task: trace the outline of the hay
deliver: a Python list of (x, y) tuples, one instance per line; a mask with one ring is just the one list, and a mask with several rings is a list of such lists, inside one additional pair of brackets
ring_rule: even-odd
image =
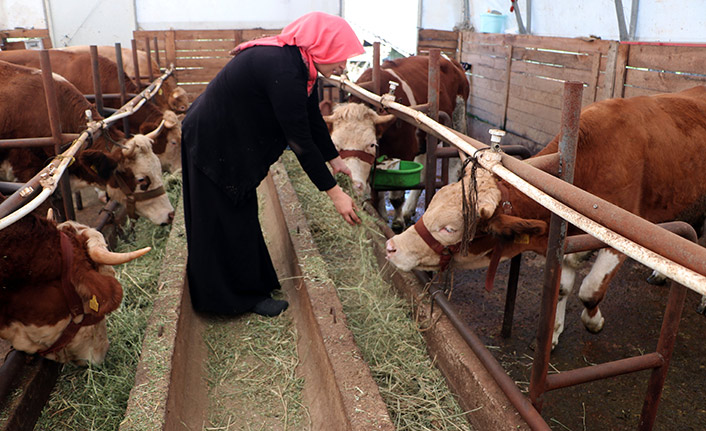
[[(282, 161), (305, 211), (310, 230), (325, 262), (319, 272), (327, 273), (337, 288), (350, 328), (386, 403), (391, 417), (398, 430), (468, 430), (469, 426), (459, 405), (445, 383), (444, 377), (428, 357), (424, 340), (416, 328), (412, 314), (412, 307), (394, 293), (394, 289), (382, 278), (370, 244), (369, 235), (381, 235), (373, 218), (359, 211), (364, 225), (353, 228), (344, 222), (325, 193), (319, 192), (306, 176), (290, 152), (285, 152)], [(344, 189), (350, 190), (350, 183), (344, 175), (337, 178)]]
[[(125, 251), (148, 246), (153, 247), (152, 251), (140, 259), (115, 267), (117, 278), (124, 288), (124, 297), (120, 308), (109, 315), (107, 322), (108, 337), (111, 344), (104, 363), (100, 366), (79, 367), (68, 364), (64, 365), (53, 392), (42, 413), (35, 428), (39, 430), (115, 431), (123, 419), (129, 396), (134, 380), (147, 321), (150, 314), (153, 298), (158, 289), (157, 283), (165, 246), (171, 227), (156, 226), (142, 217), (136, 221), (129, 220), (123, 228), (123, 234), (115, 248), (116, 251)], [(181, 198), (181, 175), (165, 175), (165, 186), (173, 204)]]

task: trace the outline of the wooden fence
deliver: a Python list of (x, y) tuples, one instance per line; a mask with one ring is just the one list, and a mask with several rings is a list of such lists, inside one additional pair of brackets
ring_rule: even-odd
[(208, 83), (230, 59), (229, 51), (239, 43), (265, 36), (279, 34), (282, 29), (240, 29), (236, 30), (177, 30), (155, 31), (133, 31), (133, 37), (137, 43), (137, 48), (145, 51), (148, 43), (153, 53), (154, 59), (155, 41), (157, 48), (157, 56), (161, 67), (166, 67), (170, 64), (174, 64), (176, 76), (180, 86), (186, 90), (192, 102), (201, 93)]
[(535, 151), (547, 144), (560, 130), (563, 83), (567, 81), (579, 81), (584, 83), (583, 106), (598, 100), (679, 91), (693, 86), (706, 84), (706, 45), (678, 45), (639, 43), (624, 43), (594, 39), (579, 39), (463, 32), (460, 60), (470, 66), (471, 95), (468, 102), (469, 122), (469, 135), (487, 142), (489, 128), (499, 128), (508, 131), (504, 143), (523, 143)]
[[(9, 50), (26, 49), (25, 40), (37, 39), (41, 39), (43, 48), (47, 49), (52, 47), (51, 40), (47, 29), (15, 29), (11, 30), (0, 30), (0, 49), (5, 50)], [(22, 39), (20, 40), (15, 40), (11, 41), (8, 39)]]

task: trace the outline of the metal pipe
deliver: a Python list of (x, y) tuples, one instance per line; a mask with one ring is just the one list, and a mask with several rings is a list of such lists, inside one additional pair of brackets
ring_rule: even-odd
[[(45, 49), (40, 51), (40, 66), (42, 71), (45, 99), (47, 106), (50, 127), (54, 141), (54, 149), (55, 155), (61, 154), (62, 136), (59, 110), (51, 65), (50, 60), (49, 51)], [(59, 182), (59, 187), (64, 208), (64, 212), (63, 216), (67, 219), (72, 220), (76, 220), (73, 204), (72, 195), (68, 175), (60, 177)]]
[[(42, 147), (51, 147), (55, 145), (55, 138), (51, 137), (40, 137), (38, 138), (24, 138), (4, 139), (0, 139), (0, 148), (19, 148)], [(72, 141), (77, 138), (80, 134), (70, 133), (61, 133), (61, 140), (62, 144)]]
[(158, 40), (156, 36), (154, 38), (154, 43), (155, 57), (157, 64), (161, 72), (161, 64), (160, 60), (159, 51)]
[[(116, 57), (116, 62), (118, 69), (118, 79), (120, 90), (121, 95), (120, 100), (121, 106), (125, 106), (127, 98), (127, 93), (126, 89), (124, 67), (123, 69), (122, 51), (120, 43), (115, 43)], [(128, 118), (123, 118), (123, 130), (126, 137), (131, 137), (129, 122)]]
[(139, 63), (137, 52), (136, 40), (132, 38), (131, 43), (133, 62), (133, 67), (134, 77), (138, 92), (142, 89), (142, 85), (141, 81)]
[(92, 70), (92, 75), (94, 92), (94, 96), (96, 107), (101, 116), (105, 116), (104, 105), (104, 101), (102, 96), (102, 92), (99, 68), (98, 61), (98, 55), (97, 46), (92, 45), (89, 47), (90, 51)]
[[(439, 115), (440, 65), (439, 67), (440, 49), (429, 49), (428, 68), (428, 76), (427, 99), (428, 108), (426, 115), (434, 121), (438, 121)], [(436, 191), (436, 181), (437, 163), (436, 152), (438, 143), (438, 139), (433, 134), (427, 134), (426, 139), (426, 171), (425, 186), (425, 208), (428, 207)]]
[(12, 389), (12, 386), (15, 380), (15, 376), (17, 376), (24, 365), (26, 354), (23, 352), (16, 350), (12, 350), (7, 355), (0, 369), (0, 405), (5, 404), (5, 400)]
[(617, 376), (630, 373), (654, 368), (662, 366), (665, 362), (663, 356), (656, 352), (646, 354), (642, 355), (571, 370), (549, 375), (546, 378), (546, 382), (545, 391), (553, 390), (585, 383)]
[(150, 42), (149, 37), (145, 37), (146, 51), (147, 56), (147, 60), (148, 76), (151, 83), (154, 79), (153, 71), (151, 61), (151, 53)]

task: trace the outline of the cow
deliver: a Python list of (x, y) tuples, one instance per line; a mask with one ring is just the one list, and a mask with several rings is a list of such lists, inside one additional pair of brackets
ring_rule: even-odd
[[(163, 81), (162, 88), (154, 98), (155, 103), (163, 109), (169, 109), (179, 114), (185, 113), (189, 105), (188, 95), (184, 89), (178, 86), (176, 78), (172, 74)], [(150, 64), (154, 74), (159, 74), (159, 66), (153, 58), (150, 63), (146, 52), (137, 49), (138, 62), (139, 70), (142, 77), (147, 76)], [(135, 77), (135, 72), (133, 54), (132, 50), (128, 48), (121, 48), (121, 54), (124, 70), (128, 76)], [(107, 58), (114, 62), (118, 62), (115, 47), (111, 46), (97, 46), (97, 52), (99, 55)], [(57, 48), (65, 51), (74, 52), (90, 52), (90, 46), (86, 45)]]
[[(334, 114), (325, 117), (330, 129), (334, 143), (343, 154), (344, 159), (353, 172), (353, 184), (359, 195), (363, 196), (370, 193), (368, 182), (372, 160), (365, 156), (359, 157), (360, 152), (373, 154), (371, 136), (372, 130), (379, 136), (377, 154), (404, 160), (414, 160), (423, 164), (426, 160), (425, 134), (419, 134), (414, 126), (401, 120), (383, 116), (379, 118), (367, 114), (363, 117), (343, 114), (344, 110), (334, 110)], [(389, 91), (391, 81), (397, 82), (399, 86), (394, 93), (396, 102), (409, 106), (427, 103), (429, 61), (427, 56), (413, 56), (383, 62), (381, 66), (381, 94)], [(457, 61), (440, 58), (440, 78), (439, 110), (453, 119), (455, 109), (464, 107), (469, 94), (469, 84), (462, 66)], [(421, 190), (411, 190), (405, 199), (402, 192), (395, 192), (391, 194), (390, 200), (395, 210), (392, 223), (393, 229), (401, 230), (414, 214)], [(372, 69), (368, 69), (358, 78), (357, 83), (370, 91), (372, 85)], [(350, 128), (365, 129), (369, 131), (354, 137), (342, 131)], [(458, 168), (450, 168), (450, 178), (455, 181), (458, 176)], [(381, 214), (387, 214), (382, 200)], [(350, 97), (349, 102), (360, 102), (354, 97)], [(348, 121), (357, 123), (349, 126)]]
[[(164, 126), (159, 134), (154, 137), (153, 150), (160, 160), (164, 169), (173, 172), (181, 168), (180, 146), (181, 142), (181, 124), (180, 117), (171, 110), (162, 110), (155, 104), (147, 101), (138, 111), (128, 117), (131, 134), (144, 134), (156, 129), (164, 120)], [(70, 82), (84, 94), (93, 94), (94, 90), (91, 70), (92, 66), (90, 54), (85, 52), (68, 52), (55, 49), (49, 51), (49, 55), (53, 72), (59, 74)], [(118, 68), (114, 62), (98, 55), (98, 63), (101, 82), (102, 93), (120, 93)], [(40, 68), (40, 52), (35, 50), (18, 50), (14, 51), (0, 51), (0, 60), (24, 66), (35, 68)], [(120, 102), (116, 99), (106, 99), (105, 107), (120, 108)], [(137, 88), (130, 80), (126, 79), (126, 89), (128, 93), (137, 93)]]
[[(575, 169), (574, 185), (654, 223), (679, 220), (703, 227), (706, 199), (706, 121), (706, 87), (700, 86), (677, 93), (599, 101), (588, 106), (581, 111)], [(387, 259), (396, 267), (405, 271), (413, 269), (439, 270), (444, 262), (432, 248), (454, 252), (460, 247), (461, 238), (470, 236), (468, 224), (477, 223), (475, 237), (467, 245), (467, 254), (453, 254), (450, 264), (460, 269), (475, 269), (490, 266), (491, 260), (508, 259), (524, 251), (547, 255), (547, 229), (551, 212), (478, 165), (473, 176), (468, 168), (465, 176), (459, 183), (445, 186), (434, 196), (427, 210), (415, 226), (388, 240), (386, 246)], [(626, 257), (613, 249), (600, 249), (590, 271), (580, 284), (579, 297), (585, 306), (580, 319), (590, 332), (600, 332), (605, 321), (598, 306), (605, 294), (611, 280)], [(577, 269), (588, 258), (589, 252), (566, 255), (562, 267), (559, 299), (552, 343), (555, 347), (564, 326), (564, 317), (567, 298), (572, 291)], [(465, 218), (471, 222), (464, 224), (462, 189), (471, 190), (474, 184), (477, 191), (477, 210)], [(558, 152), (558, 135), (541, 151), (528, 161)], [(576, 233), (576, 228), (572, 227), (569, 233)]]
[(123, 290), (116, 278), (112, 266), (130, 261), (147, 253), (150, 248), (124, 253), (109, 252), (103, 234), (78, 222), (68, 221), (57, 225), (52, 219), (39, 216), (36, 210), (0, 231), (0, 250), (4, 250), (0, 265), (0, 337), (12, 344), (15, 349), (31, 354), (38, 353), (48, 359), (63, 363), (70, 362), (80, 365), (103, 363), (109, 345), (105, 319), (108, 314), (118, 308), (122, 300)]
[[(80, 152), (75, 161), (68, 168), (72, 181), (90, 185), (106, 190), (111, 197), (127, 207), (129, 211), (145, 217), (156, 224), (165, 225), (172, 222), (175, 210), (164, 192), (160, 162), (152, 150), (152, 135), (136, 135), (127, 141), (121, 131), (105, 130)], [(51, 136), (41, 71), (0, 61), (0, 139), (6, 139)], [(90, 111), (94, 120), (98, 121), (102, 119), (96, 110), (74, 86), (60, 76), (55, 75), (54, 83), (62, 131), (66, 133), (81, 133), (86, 127), (85, 111)], [(6, 181), (28, 181), (47, 164), (54, 154), (47, 147), (0, 149), (0, 177)], [(29, 106), (33, 109), (19, 109), (18, 106)]]

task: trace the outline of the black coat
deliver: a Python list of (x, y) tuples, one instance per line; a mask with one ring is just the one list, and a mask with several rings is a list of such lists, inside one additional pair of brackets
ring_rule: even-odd
[(319, 110), (316, 88), (307, 97), (306, 86), (308, 73), (298, 48), (293, 46), (278, 47), (256, 46), (242, 51), (223, 68), (191, 106), (183, 122), (183, 135), (182, 144), (193, 161), (212, 181), (221, 186), (237, 201), (256, 187), (266, 175), (270, 167), (281, 155), (287, 145), (293, 150), (304, 170), (315, 185), (322, 191), (332, 188), (336, 183), (325, 163), (338, 155)]

